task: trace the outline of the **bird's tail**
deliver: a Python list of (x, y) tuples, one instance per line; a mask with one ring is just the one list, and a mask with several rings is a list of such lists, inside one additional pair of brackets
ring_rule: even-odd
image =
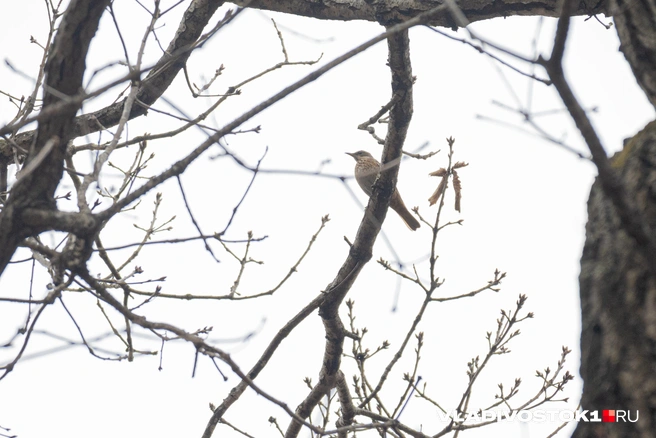
[(400, 197), (394, 197), (397, 199), (393, 199), (390, 206), (403, 220), (408, 227), (409, 228), (414, 231), (420, 227), (420, 223), (418, 221), (406, 207), (403, 201)]

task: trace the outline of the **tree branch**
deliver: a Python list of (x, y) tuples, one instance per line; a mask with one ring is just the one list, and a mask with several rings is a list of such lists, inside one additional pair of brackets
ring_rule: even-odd
[[(0, 215), (0, 274), (3, 272), (21, 240), (32, 232), (22, 222), (23, 211), (28, 207), (55, 208), (54, 192), (63, 174), (63, 166), (68, 142), (73, 136), (74, 115), (81, 105), (77, 104), (64, 109), (38, 124), (36, 141), (30, 149), (25, 165), (29, 166), (30, 162), (38, 156), (40, 161), (32, 172), (19, 179), (11, 190), (11, 195)], [(45, 67), (46, 76), (43, 108), (47, 108), (77, 93), (82, 86), (82, 81), (86, 66), (85, 60), (90, 43), (96, 32), (100, 18), (110, 1), (72, 0), (62, 20)], [(48, 144), (54, 145), (46, 156), (39, 156), (39, 152)]]
[[(405, 21), (434, 7), (441, 2), (436, 1), (416, 0), (345, 1), (325, 0), (316, 1), (298, 0), (236, 0), (232, 2), (239, 5), (248, 4), (248, 8), (254, 8), (322, 19), (347, 21), (362, 20), (380, 23), (384, 25), (389, 25)], [(546, 0), (527, 2), (519, 2), (508, 0), (489, 2), (482, 2), (474, 0), (460, 0), (458, 5), (471, 22), (498, 17), (539, 15), (554, 17), (558, 16), (558, 0)], [(606, 14), (608, 9), (607, 2), (599, 1), (592, 6), (583, 2), (578, 3), (575, 11), (577, 15)], [(448, 13), (442, 13), (433, 17), (428, 23), (432, 25), (448, 27), (454, 27), (455, 23)]]

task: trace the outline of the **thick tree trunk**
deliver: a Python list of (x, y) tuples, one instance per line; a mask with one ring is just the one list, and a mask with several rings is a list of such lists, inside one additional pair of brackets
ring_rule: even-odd
[[(620, 229), (618, 215), (597, 181), (592, 188), (588, 205), (588, 223), (586, 227), (586, 241), (581, 261), (580, 290), (582, 311), (581, 374), (584, 380), (582, 406), (583, 410), (628, 410), (637, 422), (595, 423), (580, 422), (573, 437), (654, 437), (656, 428), (656, 276), (638, 250), (636, 242)], [(630, 65), (638, 83), (652, 104), (656, 106), (656, 31), (653, 1), (637, 2), (612, 0), (611, 9), (621, 43), (621, 49)], [(627, 200), (641, 212), (648, 229), (656, 231), (656, 121), (652, 123), (626, 143), (624, 150), (613, 159), (613, 165), (631, 199)]]
[[(582, 352), (581, 375), (585, 381), (581, 407), (585, 410), (630, 410), (631, 419), (639, 418), (637, 422), (598, 423), (579, 422), (574, 437), (653, 437), (656, 426), (656, 280), (643, 257), (638, 251), (634, 240), (621, 230), (618, 215), (597, 181), (592, 188), (588, 205), (589, 218), (586, 228), (586, 241), (581, 262), (580, 289), (582, 312), (582, 331), (581, 346)], [(613, 164), (633, 203), (642, 213), (651, 229), (656, 229), (656, 122), (652, 122), (626, 144), (624, 150), (613, 159)]]

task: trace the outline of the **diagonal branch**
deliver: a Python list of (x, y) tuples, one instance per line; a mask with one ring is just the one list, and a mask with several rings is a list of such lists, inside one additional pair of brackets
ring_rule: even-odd
[[(340, 375), (340, 368), (345, 336), (345, 329), (338, 313), (339, 307), (364, 265), (371, 259), (373, 246), (386, 215), (390, 199), (395, 188), (399, 165), (385, 167), (388, 162), (400, 163), (402, 148), (413, 113), (413, 103), (412, 94), (413, 80), (409, 52), (409, 38), (407, 29), (388, 36), (389, 65), (392, 73), (392, 93), (398, 102), (391, 108), (387, 135), (382, 157), (383, 169), (374, 185), (373, 192), (349, 254), (329, 289), (319, 310), (324, 325), (326, 342), (319, 381), (296, 410), (296, 414), (303, 419), (307, 418), (323, 396), (334, 388)], [(302, 424), (294, 418), (285, 433), (286, 438), (296, 438), (300, 432)]]
[(625, 231), (633, 238), (651, 271), (652, 275), (656, 277), (656, 242), (653, 231), (649, 229), (648, 224), (643, 215), (638, 209), (610, 163), (605, 150), (589, 118), (575, 96), (565, 77), (562, 63), (570, 22), (570, 17), (574, 13), (576, 1), (571, 0), (564, 0), (561, 14), (557, 28), (551, 57), (547, 59), (540, 57), (538, 61), (546, 70), (571, 116), (589, 148), (592, 156), (592, 160), (598, 171), (598, 176), (605, 195), (609, 198), (616, 210)]

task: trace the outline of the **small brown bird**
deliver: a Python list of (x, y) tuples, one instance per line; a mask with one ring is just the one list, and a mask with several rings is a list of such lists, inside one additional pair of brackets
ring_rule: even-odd
[[(370, 197), (372, 193), (373, 185), (380, 171), (381, 164), (369, 153), (363, 150), (352, 153), (345, 153), (351, 156), (356, 160), (355, 170), (354, 171), (356, 180), (364, 192)], [(398, 191), (399, 190), (395, 190), (390, 201), (390, 208), (397, 212), (409, 228), (413, 231), (420, 227), (420, 223), (415, 218), (406, 207)]]

